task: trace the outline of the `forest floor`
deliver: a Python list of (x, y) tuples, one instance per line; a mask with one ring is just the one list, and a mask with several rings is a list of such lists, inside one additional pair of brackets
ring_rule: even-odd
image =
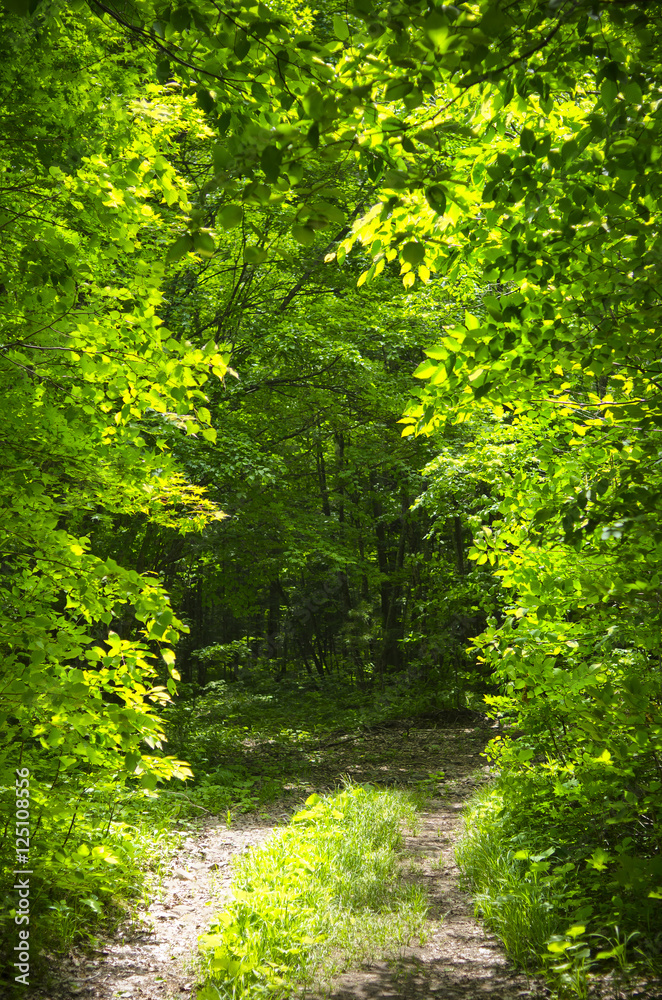
[[(485, 727), (444, 719), (380, 724), (354, 733), (332, 733), (306, 748), (308, 765), (305, 784), (295, 784), (286, 796), (256, 812), (233, 817), (229, 829), (224, 818), (209, 816), (195, 825), (167, 865), (148, 905), (137, 912), (109, 938), (99, 939), (95, 951), (72, 950), (65, 956), (46, 956), (50, 967), (50, 984), (30, 992), (29, 1000), (195, 1000), (198, 979), (197, 940), (230, 895), (232, 856), (264, 842), (278, 825), (282, 825), (312, 791), (323, 793), (337, 787), (344, 774), (356, 782), (411, 785), (430, 795), (421, 811), (419, 832), (405, 837), (403, 856), (405, 877), (416, 878), (428, 893), (430, 907), (424, 939), (388, 956), (376, 956), (371, 964), (344, 972), (337, 980), (305, 994), (307, 1000), (431, 1000), (434, 996), (449, 1000), (535, 1000), (551, 995), (543, 984), (515, 971), (499, 943), (474, 917), (470, 896), (460, 888), (453, 851), (462, 828), (462, 808), (479, 784), (487, 779), (489, 771), (481, 752), (493, 732)], [(249, 749), (254, 767), (270, 747), (253, 744)], [(611, 992), (610, 996), (632, 996)]]

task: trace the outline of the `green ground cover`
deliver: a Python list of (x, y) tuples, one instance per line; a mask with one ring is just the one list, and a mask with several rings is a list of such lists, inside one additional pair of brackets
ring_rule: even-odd
[[(363, 691), (330, 678), (316, 685), (295, 676), (277, 683), (266, 671), (254, 670), (248, 678), (233, 682), (217, 680), (200, 689), (188, 691), (166, 710), (168, 753), (184, 757), (191, 765), (194, 777), (186, 786), (186, 798), (176, 789), (164, 791), (178, 806), (177, 814), (185, 818), (201, 814), (202, 808), (217, 813), (243, 811), (263, 805), (282, 793), (299, 793), (308, 786), (334, 788), (350, 760), (366, 768), (382, 764), (391, 751), (365, 738), (372, 728), (426, 711), (434, 712), (443, 701), (434, 689), (425, 691), (395, 683), (381, 691)], [(381, 779), (409, 783), (412, 774), (393, 768), (392, 773), (381, 775)], [(415, 768), (419, 780), (428, 776)], [(373, 774), (361, 775), (373, 781)]]
[(348, 785), (344, 790), (322, 798), (314, 793), (286, 827), (265, 846), (239, 859), (235, 864), (233, 897), (228, 907), (216, 917), (208, 933), (200, 939), (209, 978), (198, 999), (287, 997), (317, 976), (327, 977), (341, 969), (409, 943), (413, 936), (422, 934), (427, 909), (424, 894), (418, 886), (400, 878), (401, 825), (405, 822), (414, 826), (417, 814), (410, 797), (399, 791)]
[(503, 770), (493, 785), (478, 792), (466, 814), (464, 835), (455, 853), (465, 883), (473, 895), (476, 912), (502, 940), (510, 957), (521, 967), (531, 973), (543, 972), (560, 995), (588, 997), (591, 979), (595, 974), (659, 976), (662, 938), (660, 920), (661, 893), (645, 891), (650, 868), (658, 865), (660, 859), (646, 857), (626, 830), (613, 835), (609, 850), (596, 844), (607, 842), (599, 833), (605, 824), (605, 780), (595, 773), (581, 809), (573, 798), (553, 791), (559, 780), (549, 767), (530, 765), (524, 775)]

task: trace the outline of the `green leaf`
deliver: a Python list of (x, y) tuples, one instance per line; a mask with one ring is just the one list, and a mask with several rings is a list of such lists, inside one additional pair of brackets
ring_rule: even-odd
[(413, 90), (414, 85), (410, 80), (404, 79), (396, 79), (390, 81), (387, 85), (384, 96), (385, 101), (392, 102), (396, 102), (400, 101)]
[(476, 400), (480, 399), (487, 395), (491, 391), (493, 387), (493, 382), (485, 381), (476, 387), (472, 385), (472, 389), (473, 395)]
[(427, 379), (437, 371), (438, 365), (429, 360), (425, 360), (419, 365), (413, 373), (414, 377), (423, 379)]
[(251, 43), (249, 38), (245, 31), (238, 31), (234, 47), (234, 53), (239, 60), (243, 60), (248, 54), (251, 47)]
[(219, 135), (223, 135), (227, 131), (232, 119), (232, 114), (230, 109), (226, 109), (219, 117), (216, 124), (216, 128)]
[(623, 95), (627, 102), (631, 104), (640, 105), (643, 100), (643, 95), (639, 84), (634, 81), (630, 81), (623, 89)]
[[(207, 113), (211, 113), (215, 111), (216, 107), (214, 98), (208, 89), (203, 87), (199, 87), (196, 92), (196, 97), (198, 105)], [(164, 78), (161, 82), (166, 82), (171, 76), (169, 70), (163, 74)]]
[(585, 933), (586, 929), (585, 925), (578, 924), (572, 926), (566, 930), (566, 936), (574, 938), (580, 937)]
[(253, 264), (257, 264), (262, 263), (268, 259), (269, 255), (265, 249), (256, 247), (247, 247), (244, 251), (243, 258), (246, 263)]
[(600, 91), (603, 102), (607, 108), (610, 108), (617, 98), (618, 94), (618, 86), (612, 79), (604, 79), (601, 84)]
[(340, 15), (333, 15), (333, 26), (336, 37), (341, 40), (346, 40), (349, 36), (349, 29), (345, 20)]
[(447, 46), (449, 31), (448, 20), (445, 15), (437, 12), (433, 12), (424, 19), (424, 28), (425, 32), (437, 49), (444, 50)]
[(499, 34), (507, 24), (506, 20), (506, 16), (502, 10), (499, 2), (492, 2), (482, 16), (480, 23), (480, 27), (483, 33), (490, 38)]
[(561, 157), (564, 162), (568, 162), (574, 158), (578, 151), (578, 144), (574, 139), (564, 142), (561, 148)]
[(228, 148), (224, 145), (220, 144), (216, 144), (213, 149), (213, 156), (214, 170), (218, 173), (222, 172), (232, 160), (232, 156)]
[(546, 946), (548, 950), (554, 954), (564, 954), (571, 946), (571, 942), (560, 940), (550, 940)]
[(604, 871), (614, 858), (602, 848), (598, 847), (589, 858), (586, 859), (587, 866), (591, 867), (598, 871)]
[[(155, 69), (155, 74), (158, 81), (163, 84), (168, 82), (172, 77), (170, 60), (166, 58), (158, 60)], [(207, 100), (211, 100), (208, 91), (202, 91), (197, 96), (199, 105), (204, 108), (200, 95), (201, 93)], [(211, 101), (212, 107), (213, 105), (213, 101)]]
[(216, 249), (214, 241), (211, 235), (207, 233), (197, 233), (194, 237), (193, 242), (194, 248), (201, 256), (210, 257), (215, 253)]
[(424, 244), (412, 241), (404, 245), (401, 250), (401, 255), (404, 261), (414, 266), (422, 263), (425, 257), (426, 248)]
[(431, 208), (439, 215), (443, 215), (446, 210), (447, 199), (445, 190), (441, 185), (435, 184), (426, 189), (426, 199)]
[(292, 228), (292, 236), (296, 241), (305, 246), (311, 245), (315, 239), (315, 233), (313, 229), (307, 226), (295, 225)]
[(166, 263), (176, 262), (186, 254), (194, 249), (194, 242), (192, 236), (182, 236), (175, 241), (168, 250), (165, 257)]
[(170, 22), (177, 33), (187, 29), (191, 23), (191, 14), (187, 7), (179, 7), (170, 15)]
[(535, 134), (530, 128), (524, 127), (520, 134), (520, 146), (525, 152), (529, 152), (533, 149), (535, 142)]
[(324, 110), (324, 98), (321, 92), (315, 87), (311, 87), (303, 99), (303, 106), (308, 116), (316, 120), (322, 117)]
[(261, 165), (266, 177), (271, 183), (275, 183), (279, 176), (282, 159), (282, 150), (273, 145), (267, 145), (263, 151), (261, 157)]
[(229, 204), (222, 207), (218, 213), (217, 219), (220, 226), (227, 230), (231, 229), (241, 224), (244, 218), (244, 210), (242, 206), (235, 204)]

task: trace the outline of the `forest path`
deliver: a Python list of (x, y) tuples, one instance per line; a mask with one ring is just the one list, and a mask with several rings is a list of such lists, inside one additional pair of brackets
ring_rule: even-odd
[[(446, 777), (436, 787), (443, 797), (432, 799), (421, 816), (420, 830), (405, 839), (405, 854), (412, 864), (410, 877), (420, 881), (428, 891), (431, 903), (426, 944), (401, 949), (391, 960), (346, 973), (333, 983), (331, 1000), (457, 1000), (531, 1000), (548, 995), (544, 989), (515, 971), (498, 942), (474, 919), (470, 899), (460, 889), (452, 851), (462, 829), (461, 811), (475, 788), (487, 778), (487, 767), (480, 754), (492, 733), (482, 728), (442, 719), (392, 723), (371, 727), (357, 736), (344, 734), (328, 737), (307, 753), (306, 782), (298, 785), (294, 797), (298, 800), (313, 791), (329, 791), (344, 773), (357, 782), (427, 784), (430, 775), (443, 771)], [(230, 829), (221, 818), (209, 817), (192, 832), (166, 867), (159, 890), (151, 903), (93, 953), (71, 952), (66, 956), (53, 956), (51, 985), (30, 992), (30, 1000), (195, 1000), (197, 939), (230, 894), (230, 858), (265, 841), (301, 802), (297, 801), (234, 818)], [(251, 753), (257, 765), (261, 747), (251, 746)], [(310, 1000), (326, 995), (309, 993)]]
[(484, 742), (481, 734), (465, 729), (459, 741), (464, 751), (445, 766), (444, 798), (432, 800), (421, 814), (418, 833), (405, 837), (405, 853), (413, 863), (411, 876), (425, 887), (429, 898), (428, 935), (424, 944), (405, 948), (395, 958), (343, 974), (334, 984), (330, 994), (307, 993), (307, 1000), (376, 1000), (499, 1000), (532, 1000), (551, 996), (543, 983), (518, 973), (506, 956), (502, 944), (475, 919), (470, 896), (459, 887), (459, 873), (454, 858), (454, 849), (463, 827), (462, 810), (475, 789), (487, 776), (487, 768), (478, 757)]

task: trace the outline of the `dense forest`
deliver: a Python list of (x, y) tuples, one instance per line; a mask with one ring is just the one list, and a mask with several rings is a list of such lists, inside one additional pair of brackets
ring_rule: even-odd
[(662, 3), (621, 0), (325, 1), (318, 10), (294, 0), (6, 0), (0, 12), (0, 504), (0, 744), (4, 937), (10, 955), (21, 919), (14, 870), (31, 869), (29, 921), (53, 950), (108, 920), (134, 891), (152, 847), (137, 849), (131, 830), (168, 825), (184, 803), (228, 809), (238, 787), (267, 795), (275, 774), (210, 775), (223, 761), (222, 747), (246, 731), (242, 697), (291, 705), (273, 724), (285, 742), (317, 712), (327, 727), (451, 710), (485, 714), (499, 726), (489, 747), (497, 784), (477, 808), (482, 827), (545, 874), (562, 927), (545, 951), (585, 961), (588, 931), (617, 942), (600, 959), (624, 962), (626, 937), (650, 965), (662, 954), (662, 578), (661, 574), (662, 288)]

